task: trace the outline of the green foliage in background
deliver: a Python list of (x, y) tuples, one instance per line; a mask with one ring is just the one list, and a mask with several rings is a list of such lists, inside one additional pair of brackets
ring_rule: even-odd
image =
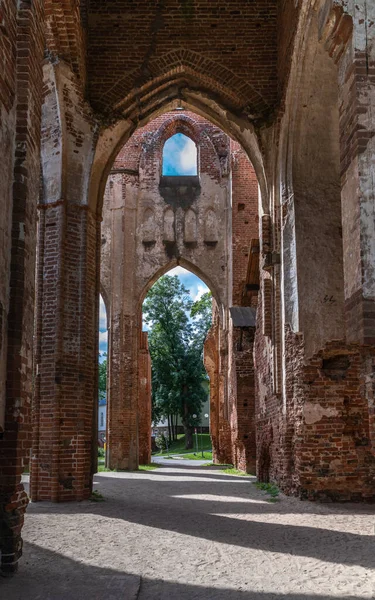
[[(165, 275), (158, 280), (150, 290), (143, 304), (144, 319), (149, 328), (149, 347), (152, 363), (152, 418), (155, 423), (163, 417), (168, 419), (170, 439), (176, 439), (177, 415), (181, 418), (185, 431), (186, 447), (191, 449), (193, 427), (199, 423), (202, 405), (208, 396), (202, 385), (202, 381), (207, 378), (203, 364), (203, 343), (211, 322), (210, 316), (211, 308), (211, 295), (207, 294), (195, 303), (191, 300), (189, 292), (176, 276)], [(196, 414), (197, 418), (192, 417)]]

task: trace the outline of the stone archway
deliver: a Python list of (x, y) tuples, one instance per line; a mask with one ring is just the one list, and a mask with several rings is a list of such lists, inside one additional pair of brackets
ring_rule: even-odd
[[(113, 468), (134, 468), (138, 465), (139, 415), (138, 406), (140, 378), (138, 360), (142, 339), (140, 323), (141, 305), (146, 292), (155, 280), (174, 265), (180, 264), (195, 273), (207, 283), (223, 314), (229, 307), (231, 264), (229, 258), (231, 243), (231, 228), (229, 202), (230, 197), (227, 161), (223, 161), (224, 149), (229, 160), (229, 142), (218, 129), (206, 121), (191, 114), (167, 113), (133, 135), (115, 160), (104, 198), (103, 224), (102, 277), (110, 283), (111, 313), (109, 366), (110, 384), (108, 403), (108, 467)], [(176, 131), (189, 131), (199, 150), (199, 176), (166, 178), (161, 175), (162, 150), (165, 140)], [(217, 215), (216, 239), (206, 239), (208, 229), (206, 225), (207, 211)], [(222, 326), (226, 328), (227, 315)], [(221, 156), (216, 151), (219, 144)], [(223, 368), (222, 377), (227, 377)]]

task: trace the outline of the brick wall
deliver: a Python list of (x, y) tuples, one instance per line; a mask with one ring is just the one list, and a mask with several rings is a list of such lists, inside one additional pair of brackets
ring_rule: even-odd
[[(24, 513), (28, 500), (21, 483), (21, 475), (28, 458), (31, 442), (32, 342), (33, 333), (36, 218), (36, 209), (39, 190), (39, 174), (41, 98), (42, 76), (41, 63), (43, 51), (43, 7), (41, 2), (19, 2), (17, 14), (12, 3), (2, 2), (0, 8), (0, 24), (9, 34), (8, 38), (0, 34), (0, 52), (3, 68), (0, 81), (1, 126), (6, 144), (4, 151), (5, 162), (13, 172), (13, 188), (5, 193), (4, 234), (7, 239), (7, 227), (11, 225), (11, 245), (5, 243), (3, 249), (11, 252), (6, 259), (4, 276), (9, 282), (9, 310), (7, 303), (2, 307), (2, 328), (7, 327), (7, 347), (4, 432), (0, 440), (0, 501), (1, 553), (2, 571), (6, 574), (15, 571), (22, 551), (21, 531)], [(7, 129), (7, 122), (15, 110), (16, 123), (13, 141)], [(3, 331), (1, 337), (5, 341), (5, 335)]]
[(338, 6), (331, 16), (334, 26), (326, 44), (338, 67), (340, 126), (341, 181), (342, 193), (345, 291), (345, 304), (347, 335), (349, 341), (375, 345), (375, 276), (374, 271), (375, 235), (375, 223), (371, 215), (374, 202), (375, 186), (372, 173), (375, 156), (374, 132), (375, 128), (373, 116), (374, 105), (375, 73), (374, 69), (375, 61), (374, 34), (368, 24), (375, 18), (375, 9), (373, 5), (368, 9), (366, 3), (359, 2), (349, 16)]
[(91, 495), (92, 475), (96, 470), (97, 439), (98, 357), (99, 267), (100, 230), (97, 217), (87, 206), (87, 173), (91, 172), (91, 163), (96, 123), (82, 95), (82, 83), (66, 62), (46, 61), (44, 67), (42, 138), (42, 192), (40, 201), (38, 247), (36, 339), (35, 356), (35, 383), (33, 419), (33, 452), (31, 466), (30, 488), (33, 501), (45, 500), (60, 501), (80, 500)]
[(137, 87), (137, 97), (150, 101), (161, 91), (166, 98), (176, 83), (182, 87), (191, 86), (213, 92), (221, 103), (241, 113), (250, 112), (258, 116), (271, 110), (275, 103), (277, 94), (276, 53), (276, 0), (260, 0), (250, 3), (236, 1), (226, 2), (214, 7), (209, 0), (198, 3), (181, 3), (177, 0), (168, 0), (166, 4), (136, 2), (130, 7), (125, 0), (110, 0), (104, 4), (96, 0), (90, 3), (89, 12), (90, 28), (88, 46), (89, 77), (91, 102), (96, 109), (107, 112), (112, 109), (128, 111), (134, 109), (134, 92)]
[[(255, 473), (256, 463), (254, 363), (253, 355), (254, 328), (243, 330), (233, 327), (230, 331), (231, 383), (230, 394), (231, 452), (232, 456), (231, 461), (236, 467), (245, 471)], [(251, 239), (259, 239), (258, 192), (258, 184), (255, 172), (245, 153), (236, 142), (231, 141), (232, 193), (232, 306), (249, 306), (253, 304), (253, 299), (246, 289), (250, 247)]]
[[(92, 444), (98, 435), (93, 423), (97, 383), (97, 310), (95, 299), (99, 292), (96, 265), (96, 256), (98, 223), (95, 217), (84, 206), (70, 205), (61, 202), (56, 205), (43, 205), (40, 211), (37, 286), (37, 312), (36, 383), (34, 398), (34, 418), (33, 453), (31, 469), (31, 496), (33, 501), (46, 500), (59, 501), (80, 500), (88, 497), (91, 492), (92, 456)], [(80, 258), (77, 262), (77, 251)]]
[[(104, 198), (104, 218), (102, 228), (102, 280), (111, 304), (110, 351), (109, 365), (110, 377), (108, 415), (108, 464), (122, 468), (130, 468), (130, 458), (134, 469), (138, 462), (138, 444), (136, 430), (140, 415), (136, 413), (140, 390), (138, 378), (134, 379), (133, 368), (137, 369), (138, 343), (139, 334), (138, 317), (142, 301), (149, 288), (159, 276), (177, 264), (194, 272), (206, 282), (218, 303), (227, 307), (228, 301), (230, 223), (226, 207), (229, 200), (229, 140), (218, 128), (201, 117), (188, 111), (175, 110), (164, 114), (138, 130), (120, 151), (114, 162)], [(176, 133), (182, 133), (190, 137), (198, 147), (199, 177), (164, 182), (162, 175), (162, 154), (165, 141)], [(186, 219), (188, 214), (194, 218), (196, 225), (193, 238), (186, 240)], [(206, 226), (208, 212), (216, 223), (216, 232), (209, 233)], [(165, 228), (166, 213), (174, 221), (170, 233)], [(222, 373), (221, 390), (227, 385), (227, 373)], [(128, 330), (127, 343), (123, 343), (125, 324)], [(149, 213), (151, 220), (144, 220)]]
[(138, 428), (139, 450), (139, 463), (143, 465), (151, 463), (151, 359), (148, 348), (148, 336), (147, 332), (141, 332), (141, 337), (138, 361), (139, 377), (138, 412)]

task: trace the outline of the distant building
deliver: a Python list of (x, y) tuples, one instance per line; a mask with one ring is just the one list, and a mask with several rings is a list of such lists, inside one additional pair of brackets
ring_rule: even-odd
[(103, 397), (99, 399), (98, 408), (98, 440), (102, 442), (103, 444), (106, 433), (106, 415), (107, 407), (106, 396)]
[[(209, 381), (204, 379), (202, 382), (202, 386), (207, 393), (207, 397), (202, 405), (201, 412), (201, 418), (197, 424), (200, 429), (201, 426), (204, 433), (209, 433), (210, 429), (210, 417), (205, 417), (204, 414), (210, 415), (210, 404)], [(168, 429), (168, 419), (161, 419), (157, 424), (153, 424), (152, 428), (155, 436), (156, 434), (162, 432), (167, 433)], [(178, 417), (177, 424), (178, 433), (183, 433), (184, 430), (182, 422), (182, 418)]]

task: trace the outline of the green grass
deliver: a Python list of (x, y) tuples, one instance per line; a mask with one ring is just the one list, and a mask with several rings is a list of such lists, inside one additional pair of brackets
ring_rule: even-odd
[(273, 483), (269, 483), (255, 482), (254, 485), (259, 489), (267, 493), (270, 497), (269, 501), (274, 502), (278, 501), (279, 491), (278, 487), (274, 484)]
[[(207, 463), (206, 463), (201, 466), (204, 467), (211, 467), (209, 466), (221, 467), (232, 468), (232, 465), (231, 465), (224, 463), (215, 463), (212, 461)], [(222, 470), (224, 469), (219, 469)], [(242, 474), (242, 471), (241, 472)]]
[[(139, 465), (138, 471), (151, 471), (156, 469), (159, 468), (159, 465), (152, 463), (154, 464), (144, 465)], [(113, 470), (109, 468), (105, 467), (105, 465), (103, 464), (99, 464), (98, 467), (98, 473), (105, 472), (125, 472), (125, 470), (119, 470), (115, 469)]]
[(110, 469), (104, 466), (106, 465), (103, 464), (98, 464), (98, 471), (96, 472), (112, 472), (114, 471)]
[(252, 475), (245, 472), (237, 469), (233, 467), (229, 467), (231, 468), (222, 469), (222, 472), (227, 474), (232, 475), (239, 476), (252, 477)]
[(139, 465), (138, 470), (141, 471), (152, 471), (158, 469), (160, 465), (153, 463), (151, 464), (143, 465)]
[(201, 451), (197, 453), (185, 453), (182, 455), (184, 459), (195, 460), (211, 460), (212, 462), (212, 452), (203, 452), (203, 456), (202, 458), (202, 453)]
[(102, 494), (97, 490), (93, 490), (89, 499), (90, 501), (95, 502), (101, 502), (105, 501), (105, 500)]
[[(177, 440), (171, 443), (168, 452), (166, 450), (161, 453), (156, 453), (157, 456), (165, 456), (169, 454), (193, 454), (196, 450), (196, 437), (194, 433), (193, 440), (194, 448), (192, 449), (186, 450), (185, 445), (185, 434), (180, 434), (177, 436)], [(210, 434), (202, 434), (198, 433), (198, 450), (197, 454), (201, 453), (202, 449), (202, 441), (203, 443), (203, 451), (206, 452), (211, 450), (212, 446)]]

